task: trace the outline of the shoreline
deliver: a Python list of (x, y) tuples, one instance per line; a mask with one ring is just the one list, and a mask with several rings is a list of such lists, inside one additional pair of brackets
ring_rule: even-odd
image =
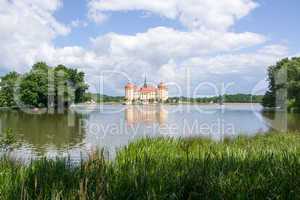
[[(249, 104), (262, 104), (259, 102), (224, 102), (223, 104), (213, 103), (194, 103), (188, 102), (190, 103), (161, 103), (139, 104), (125, 104), (128, 105), (139, 106), (139, 105), (143, 106), (144, 105), (226, 105), (233, 104), (231, 105), (238, 104), (236, 105), (240, 104), (242, 105)], [(99, 103), (91, 104), (86, 103), (74, 104), (75, 105), (108, 105), (126, 105), (122, 102), (103, 102)]]

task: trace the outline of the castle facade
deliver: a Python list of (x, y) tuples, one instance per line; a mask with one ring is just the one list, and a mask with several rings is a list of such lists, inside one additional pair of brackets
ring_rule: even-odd
[(145, 82), (143, 86), (139, 87), (131, 83), (126, 84), (125, 89), (125, 96), (126, 104), (143, 103), (141, 104), (156, 103), (161, 103), (165, 102), (168, 98), (168, 89), (164, 83), (163, 82), (159, 83), (157, 87), (151, 86), (147, 84), (146, 79)]

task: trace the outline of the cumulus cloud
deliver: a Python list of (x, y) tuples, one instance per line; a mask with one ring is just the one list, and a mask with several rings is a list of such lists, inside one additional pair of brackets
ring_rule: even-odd
[[(252, 0), (183, 0), (185, 1), (179, 0), (153, 0), (149, 1), (141, 0), (124, 1), (114, 0), (90, 0), (88, 5), (89, 9), (89, 13), (91, 16), (100, 15), (102, 20), (109, 11), (123, 11), (140, 10), (154, 13), (170, 19), (178, 19), (184, 25), (190, 29), (205, 30), (225, 30), (234, 24), (235, 21), (247, 15), (252, 10), (259, 5)], [(90, 17), (96, 21), (97, 18)]]
[(53, 12), (61, 6), (61, 1), (57, 0), (45, 0), (41, 1), (37, 0), (26, 0), (22, 1), (14, 0), (0, 0), (0, 44), (1, 42), (0, 51), (1, 59), (0, 64), (5, 67), (20, 70), (25, 70), (24, 67), (29, 63), (33, 63), (35, 55), (40, 51), (38, 50), (46, 46), (50, 46), (53, 39), (61, 35), (66, 35), (71, 31), (68, 27), (56, 20), (53, 16)]
[(87, 27), (88, 26), (88, 22), (82, 20), (76, 19), (77, 20), (73, 20), (70, 25), (72, 26), (70, 27), (76, 28), (80, 28)]
[(178, 58), (190, 57), (190, 56), (214, 53), (226, 51), (234, 51), (255, 45), (257, 45), (265, 42), (266, 38), (264, 36), (257, 34), (248, 32), (242, 33), (236, 33), (230, 32), (222, 33), (214, 31), (204, 32), (184, 32), (165, 27), (150, 28), (146, 33), (138, 33), (135, 35), (123, 35), (112, 33), (92, 39), (94, 46), (99, 53), (109, 53), (118, 56), (134, 56), (145, 59), (158, 59), (157, 55), (160, 55), (161, 59)]
[(102, 13), (97, 11), (95, 8), (91, 7), (90, 9), (89, 7), (88, 15), (87, 15), (89, 19), (93, 21), (98, 24), (102, 24), (104, 22), (108, 19), (108, 16)]
[(288, 47), (287, 47), (283, 45), (268, 45), (258, 51), (260, 52), (258, 53), (267, 54), (282, 56), (287, 56), (288, 52)]

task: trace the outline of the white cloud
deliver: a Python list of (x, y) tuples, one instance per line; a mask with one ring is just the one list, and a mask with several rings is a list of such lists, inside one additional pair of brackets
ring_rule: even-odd
[(287, 56), (288, 54), (288, 48), (286, 46), (280, 45), (269, 45), (259, 50), (259, 53), (268, 54), (282, 56)]
[(214, 31), (199, 32), (201, 31), (193, 32), (183, 32), (170, 28), (160, 27), (150, 29), (144, 33), (138, 33), (133, 36), (127, 35), (123, 35), (112, 33), (92, 39), (92, 42), (98, 54), (110, 54), (116, 56), (126, 56), (135, 57), (139, 59), (162, 61), (171, 59), (182, 59), (188, 57), (222, 52), (231, 51), (233, 52), (244, 48), (264, 43), (266, 39), (261, 35), (247, 32), (243, 33), (234, 33), (230, 32), (222, 33)]
[(53, 16), (53, 12), (61, 6), (61, 1), (57, 0), (45, 0), (41, 1), (35, 0), (26, 0), (22, 1), (14, 0), (9, 1), (7, 0), (0, 0), (0, 44), (1, 42), (0, 50), (1, 60), (0, 62), (1, 66), (12, 68), (20, 70), (25, 70), (25, 66), (34, 62), (34, 56), (38, 53), (40, 48), (51, 45), (53, 39), (60, 35), (67, 35), (71, 30), (63, 24), (57, 21)]
[[(61, 0), (42, 0), (44, 1), (38, 0), (23, 0), (22, 2), (33, 7), (34, 7), (45, 10), (50, 11), (54, 11), (61, 7), (62, 7), (63, 4)], [(10, 1), (13, 2), (17, 2), (15, 1)]]
[(98, 24), (100, 24), (104, 22), (108, 19), (107, 15), (104, 14), (100, 12), (97, 12), (97, 10), (91, 7), (88, 12), (88, 13), (87, 17), (91, 20)]
[(231, 53), (208, 57), (193, 57), (184, 61), (182, 65), (187, 66), (194, 68), (198, 67), (197, 68), (201, 69), (201, 73), (210, 75), (212, 74), (219, 75), (230, 74), (235, 75), (234, 78), (238, 77), (237, 74), (241, 76), (247, 76), (248, 74), (253, 72), (261, 76), (265, 74), (267, 67), (275, 62), (279, 59), (288, 55), (288, 54), (285, 50), (280, 53), (280, 56), (278, 56), (279, 52), (272, 53), (268, 52), (263, 53), (262, 50), (268, 47), (265, 46), (255, 52), (249, 53), (237, 53), (233, 54)]
[(181, 23), (190, 29), (205, 30), (225, 30), (234, 24), (235, 21), (247, 15), (252, 10), (259, 5), (252, 0), (183, 0), (150, 0), (152, 1), (142, 0), (121, 1), (117, 0), (90, 0), (88, 7), (91, 16), (98, 15), (102, 18), (110, 11), (123, 11), (140, 10), (154, 13), (170, 19), (179, 19)]
[(76, 19), (77, 20), (73, 20), (70, 25), (72, 26), (70, 27), (77, 28), (83, 28), (88, 26), (88, 22), (82, 20)]

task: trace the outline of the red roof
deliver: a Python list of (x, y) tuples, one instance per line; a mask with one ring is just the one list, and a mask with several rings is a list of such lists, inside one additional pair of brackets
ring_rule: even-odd
[(137, 86), (131, 83), (127, 83), (125, 87), (125, 89), (133, 89), (134, 91), (138, 91), (142, 93), (147, 93), (156, 92), (157, 90), (166, 89), (167, 89), (166, 85), (165, 84), (161, 82), (158, 86), (158, 88), (151, 86), (147, 85), (140, 88)]
[(144, 87), (140, 88), (140, 92), (143, 93), (147, 93), (156, 92), (157, 89), (156, 88), (151, 86), (146, 86), (148, 87)]
[(158, 85), (159, 90), (160, 89), (167, 89), (166, 85), (162, 82)]
[(135, 86), (131, 83), (127, 83), (129, 84), (126, 84), (125, 88), (134, 88)]

